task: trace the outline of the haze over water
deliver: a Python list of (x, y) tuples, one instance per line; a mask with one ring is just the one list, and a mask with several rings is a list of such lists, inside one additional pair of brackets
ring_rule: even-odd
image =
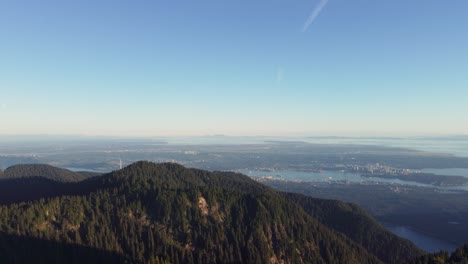
[(412, 149), (422, 151), (438, 153), (444, 153), (462, 157), (468, 157), (468, 137), (428, 138), (423, 137), (419, 138), (395, 138), (361, 137), (363, 138), (355, 137), (311, 137), (303, 140), (311, 143), (334, 144), (352, 144), (375, 145), (379, 145), (389, 147), (398, 147)]

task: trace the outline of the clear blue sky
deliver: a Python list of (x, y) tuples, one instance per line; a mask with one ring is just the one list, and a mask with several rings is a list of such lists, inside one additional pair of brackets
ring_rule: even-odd
[(299, 0), (165, 1), (71, 0), (43, 1), (2, 0), (0, 4), (0, 134), (35, 134), (152, 135), (191, 135), (214, 134), (243, 135), (305, 135), (309, 134), (354, 135), (436, 134), (468, 134), (468, 0), (436, 0)]

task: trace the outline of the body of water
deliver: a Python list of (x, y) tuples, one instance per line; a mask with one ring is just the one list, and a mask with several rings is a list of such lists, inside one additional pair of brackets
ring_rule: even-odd
[(435, 187), (431, 185), (408, 181), (404, 181), (397, 179), (389, 179), (373, 177), (362, 177), (358, 174), (339, 171), (306, 172), (290, 170), (265, 171), (261, 170), (251, 170), (246, 169), (242, 170), (237, 170), (237, 172), (250, 176), (255, 177), (271, 177), (291, 181), (318, 182), (330, 182), (341, 181), (351, 183), (362, 183), (367, 182), (382, 183), (391, 184), (408, 185), (424, 187)]
[(89, 172), (104, 173), (108, 171), (100, 171), (88, 168), (72, 167), (65, 167), (65, 169), (76, 172)]
[(274, 171), (256, 170), (243, 169), (235, 171), (252, 177), (270, 177), (285, 180), (292, 181), (315, 182), (334, 182), (357, 183), (391, 184), (400, 185), (435, 188), (447, 190), (463, 190), (468, 191), (468, 186), (447, 187), (437, 186), (410, 181), (404, 181), (399, 179), (395, 179), (374, 177), (363, 177), (358, 174), (339, 171), (306, 172), (290, 170), (278, 170)]
[(172, 138), (164, 138), (160, 141), (166, 141), (170, 144), (187, 144), (189, 145), (198, 144), (262, 144), (271, 141), (297, 141), (321, 144), (346, 144), (369, 145), (375, 145), (389, 147), (405, 148), (422, 151), (450, 154), (462, 157), (468, 157), (468, 136), (455, 136), (442, 138), (420, 137), (391, 137), (387, 138), (381, 137), (297, 137), (232, 137), (219, 135), (221, 136), (192, 137), (186, 138), (182, 137)]
[[(427, 187), (435, 188), (434, 186), (411, 182), (403, 181), (395, 179), (367, 178), (362, 177), (358, 174), (348, 173), (337, 171), (309, 172), (302, 172), (286, 170), (271, 171), (253, 170), (240, 170), (239, 172), (249, 176), (260, 177), (270, 177), (287, 180), (296, 181), (322, 182), (343, 181), (351, 183), (360, 183), (369, 182), (387, 184), (394, 184)], [(457, 246), (449, 242), (438, 239), (417, 231), (409, 227), (390, 224), (386, 223), (382, 223), (385, 227), (395, 234), (411, 241), (419, 247), (428, 252), (436, 252), (443, 250), (450, 252), (454, 251), (457, 247)]]
[(413, 229), (408, 227), (395, 225), (386, 223), (383, 223), (384, 226), (393, 233), (398, 236), (407, 239), (411, 241), (420, 248), (430, 253), (437, 252), (444, 250), (449, 252), (453, 252), (457, 247), (457, 246), (448, 242), (440, 240), (436, 238), (431, 237), (425, 234), (418, 232)]
[(389, 147), (397, 147), (437, 153), (444, 153), (462, 157), (468, 157), (468, 137), (431, 138), (359, 138), (355, 138), (312, 137), (303, 140), (310, 143), (331, 144), (350, 144), (373, 145), (377, 145)]
[(421, 170), (421, 172), (426, 173), (431, 173), (439, 175), (455, 176), (459, 176), (468, 177), (468, 169), (466, 168), (449, 168), (445, 169), (425, 169)]

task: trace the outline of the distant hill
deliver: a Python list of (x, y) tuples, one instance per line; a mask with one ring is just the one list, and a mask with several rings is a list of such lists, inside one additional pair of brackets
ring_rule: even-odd
[(90, 180), (79, 182), (79, 184), (75, 182), (60, 182), (37, 176), (35, 177), (4, 179), (0, 179), (0, 205), (6, 205), (23, 202), (29, 202), (66, 195), (82, 195), (87, 194), (93, 191), (97, 191), (99, 187), (94, 181)]
[(99, 173), (87, 172), (75, 172), (68, 170), (60, 168), (55, 167), (50, 165), (40, 164), (23, 164), (12, 166), (3, 171), (0, 170), (0, 179), (30, 178), (31, 177), (41, 177), (52, 180), (60, 182), (77, 182), (94, 176), (99, 175)]
[[(25, 248), (11, 241), (31, 240), (35, 243), (51, 242), (41, 254), (50, 259), (51, 255), (59, 260), (80, 259), (79, 255), (69, 257), (77, 250), (87, 248), (101, 252), (103, 257), (118, 258), (115, 262), (144, 263), (347, 263), (400, 263), (423, 254), (420, 250), (406, 240), (399, 239), (380, 227), (364, 212), (355, 206), (334, 201), (327, 201), (278, 192), (257, 182), (242, 174), (197, 170), (170, 163), (158, 164), (147, 162), (138, 162), (118, 171), (74, 183), (55, 183), (48, 179), (39, 181), (46, 188), (63, 190), (45, 199), (37, 198), (24, 202), (0, 206), (0, 233), (8, 238), (2, 240), (0, 234), (0, 252), (6, 259), (16, 254), (27, 261), (40, 262), (40, 258), (21, 255)], [(21, 185), (31, 177), (5, 181), (8, 185), (14, 180)], [(75, 245), (78, 249), (67, 247), (61, 252), (62, 245)]]

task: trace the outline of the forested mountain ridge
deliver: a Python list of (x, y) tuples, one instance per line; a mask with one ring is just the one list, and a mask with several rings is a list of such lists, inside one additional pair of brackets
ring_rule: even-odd
[(306, 212), (328, 227), (345, 235), (362, 246), (369, 252), (375, 255), (380, 259), (387, 263), (403, 263), (424, 254), (424, 252), (409, 241), (396, 236), (381, 225), (366, 212), (357, 205), (340, 201), (320, 199), (294, 193), (283, 193), (286, 197), (302, 206)]
[(87, 172), (75, 172), (65, 169), (55, 167), (50, 165), (42, 164), (22, 164), (18, 165), (15, 165), (8, 168), (4, 171), (0, 170), (0, 179), (13, 179), (22, 178), (41, 177), (52, 180), (60, 182), (76, 182), (84, 180), (90, 177), (99, 175), (99, 173)]
[(458, 248), (451, 254), (447, 253), (449, 252), (442, 251), (438, 253), (428, 254), (412, 260), (407, 264), (468, 264), (468, 244)]
[[(284, 194), (260, 184), (241, 174), (205, 171), (185, 168), (176, 164), (156, 164), (148, 162), (138, 162), (118, 171), (70, 185), (75, 192), (71, 194), (0, 206), (0, 231), (3, 235), (22, 239), (31, 238), (85, 247), (115, 254), (121, 262), (140, 263), (156, 263), (168, 261), (172, 263), (231, 263), (235, 262), (254, 263), (381, 263), (379, 259), (363, 247), (364, 243), (356, 243), (346, 236), (345, 232), (337, 233), (316, 220), (321, 216), (308, 213), (305, 206)], [(51, 253), (64, 259), (75, 251), (55, 251)], [(9, 247), (12, 239), (2, 239), (0, 247)], [(1, 254), (11, 254), (15, 251), (0, 250)], [(412, 254), (420, 254), (416, 249)], [(404, 259), (400, 256), (395, 259)]]

